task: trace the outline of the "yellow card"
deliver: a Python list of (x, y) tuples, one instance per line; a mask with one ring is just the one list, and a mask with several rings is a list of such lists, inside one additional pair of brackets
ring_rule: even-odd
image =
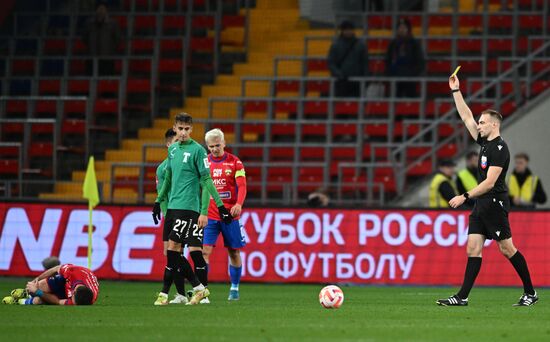
[(457, 67), (450, 77), (452, 77), (456, 76), (461, 67), (459, 64)]

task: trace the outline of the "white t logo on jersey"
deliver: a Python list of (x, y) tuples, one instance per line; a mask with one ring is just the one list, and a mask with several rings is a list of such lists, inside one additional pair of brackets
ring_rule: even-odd
[(187, 163), (188, 159), (189, 158), (191, 154), (188, 152), (184, 152), (184, 156), (183, 163)]

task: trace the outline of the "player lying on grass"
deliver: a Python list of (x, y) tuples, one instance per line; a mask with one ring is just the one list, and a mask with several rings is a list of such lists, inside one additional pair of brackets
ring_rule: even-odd
[(48, 304), (55, 305), (91, 305), (96, 301), (99, 291), (99, 285), (96, 276), (87, 268), (69, 264), (65, 264), (50, 268), (34, 279), (28, 282), (24, 290), (21, 288), (12, 290), (10, 296), (4, 297), (2, 301), (5, 304), (34, 305)]

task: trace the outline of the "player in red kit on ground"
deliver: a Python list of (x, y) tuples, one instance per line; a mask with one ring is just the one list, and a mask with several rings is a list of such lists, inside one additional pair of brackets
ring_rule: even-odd
[(28, 283), (25, 289), (14, 289), (11, 294), (3, 299), (3, 303), (8, 304), (33, 305), (47, 304), (58, 305), (91, 305), (96, 301), (99, 291), (99, 285), (96, 276), (87, 268), (70, 264), (64, 264), (48, 269), (39, 276)]
[(215, 186), (225, 206), (230, 212), (234, 219), (230, 224), (226, 224), (221, 220), (215, 203), (211, 199), (208, 215), (208, 224), (204, 230), (203, 254), (207, 264), (219, 234), (221, 233), (230, 258), (230, 264), (229, 269), (231, 284), (228, 300), (239, 300), (239, 286), (242, 267), (242, 263), (239, 249), (245, 246), (245, 235), (244, 230), (239, 220), (246, 194), (246, 177), (243, 163), (234, 155), (224, 151), (225, 146), (224, 133), (219, 129), (214, 129), (207, 132), (205, 136), (205, 141), (209, 151), (210, 172)]

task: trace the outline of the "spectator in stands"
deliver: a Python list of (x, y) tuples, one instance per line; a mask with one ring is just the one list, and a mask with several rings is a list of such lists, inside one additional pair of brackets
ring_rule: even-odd
[[(390, 43), (385, 57), (386, 73), (389, 76), (404, 77), (416, 77), (423, 74), (425, 67), (425, 62), (423, 50), (420, 43), (412, 36), (411, 25), (410, 21), (405, 18), (400, 18), (398, 24), (396, 37)], [(414, 97), (418, 96), (416, 89), (418, 82), (396, 82), (396, 97)]]
[(449, 201), (458, 194), (453, 178), (454, 177), (456, 164), (452, 160), (444, 159), (439, 161), (438, 166), (438, 171), (434, 176), (431, 182), (429, 190), (429, 208), (450, 208)]
[(528, 154), (524, 153), (519, 153), (514, 156), (515, 166), (513, 171), (508, 181), (509, 195), (511, 199), (511, 204), (513, 207), (530, 208), (535, 208), (536, 204), (545, 204), (547, 197), (540, 180), (537, 176), (532, 173), (528, 166), (529, 160)]
[(366, 46), (363, 42), (355, 36), (354, 25), (351, 21), (345, 20), (340, 25), (340, 34), (331, 45), (328, 56), (328, 64), (332, 77), (336, 78), (335, 87), (335, 96), (340, 97), (360, 97), (360, 82), (349, 81), (348, 78), (353, 77), (360, 77), (368, 75), (368, 58)]
[(307, 203), (310, 207), (314, 208), (318, 208), (327, 207), (328, 206), (330, 202), (330, 198), (328, 192), (328, 190), (322, 187), (320, 187), (308, 195)]
[[(90, 17), (86, 25), (82, 39), (84, 43), (88, 48), (89, 54), (94, 57), (107, 57), (114, 56), (121, 39), (120, 30), (116, 21), (109, 17), (107, 5), (105, 2), (99, 2), (96, 8), (96, 12), (94, 16)], [(112, 75), (114, 72), (114, 61), (110, 59), (101, 59), (98, 64), (99, 70), (99, 74), (105, 75)], [(89, 64), (89, 71), (93, 65)]]
[[(456, 182), (457, 189), (459, 194), (462, 194), (469, 191), (479, 184), (477, 179), (478, 173), (477, 167), (479, 155), (477, 151), (471, 151), (466, 154), (465, 161), (467, 166), (458, 172)], [(468, 199), (465, 203), (465, 207), (472, 208), (475, 203), (475, 199)]]

